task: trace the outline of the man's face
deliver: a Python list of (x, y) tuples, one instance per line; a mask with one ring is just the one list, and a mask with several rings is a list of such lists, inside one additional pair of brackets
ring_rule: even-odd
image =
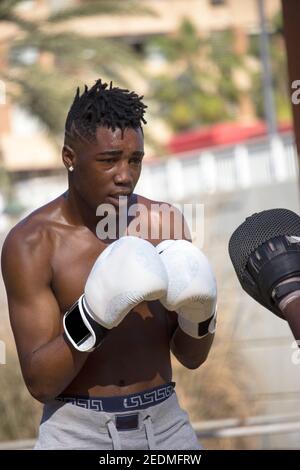
[(119, 205), (118, 195), (130, 196), (134, 189), (138, 181), (141, 172), (142, 160), (144, 153), (144, 141), (141, 129), (126, 128), (122, 136), (121, 129), (117, 128), (115, 131), (106, 127), (97, 127), (96, 136), (97, 141), (94, 143), (85, 143), (81, 142), (76, 145), (74, 164), (74, 170), (72, 176), (72, 185), (80, 196), (91, 209), (96, 209), (100, 203), (108, 203), (112, 204), (117, 208)]

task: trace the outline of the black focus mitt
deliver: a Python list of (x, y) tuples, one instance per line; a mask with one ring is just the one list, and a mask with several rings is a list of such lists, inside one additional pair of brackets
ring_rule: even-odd
[(300, 290), (300, 217), (295, 213), (286, 209), (272, 209), (256, 213), (246, 219), (233, 233), (229, 242), (229, 254), (241, 286), (249, 295), (262, 305), (280, 317), (284, 318), (279, 306), (283, 299), (292, 293)]

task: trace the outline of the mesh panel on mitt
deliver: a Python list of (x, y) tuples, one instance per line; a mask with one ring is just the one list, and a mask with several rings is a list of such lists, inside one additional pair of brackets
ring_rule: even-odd
[(239, 280), (242, 278), (248, 260), (251, 253), (268, 240), (281, 235), (300, 236), (300, 219), (299, 215), (290, 210), (286, 209), (278, 208), (263, 211), (250, 216), (235, 230), (230, 239), (229, 244), (229, 254)]

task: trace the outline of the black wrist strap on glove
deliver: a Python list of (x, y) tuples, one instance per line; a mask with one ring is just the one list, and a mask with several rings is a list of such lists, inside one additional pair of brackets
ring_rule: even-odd
[(64, 329), (67, 338), (74, 348), (82, 352), (90, 352), (97, 348), (103, 341), (109, 330), (101, 325), (92, 318), (86, 308), (83, 294), (70, 308), (65, 314), (63, 319)]

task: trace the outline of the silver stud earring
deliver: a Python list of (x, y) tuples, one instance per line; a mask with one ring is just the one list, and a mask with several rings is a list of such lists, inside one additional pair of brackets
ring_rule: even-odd
[(67, 169), (71, 172), (73, 172), (74, 168), (72, 165)]

